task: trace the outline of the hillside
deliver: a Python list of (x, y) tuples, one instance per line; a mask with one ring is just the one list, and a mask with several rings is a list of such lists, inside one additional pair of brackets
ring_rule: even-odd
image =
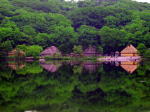
[(57, 47), (64, 53), (68, 53), (72, 52), (74, 46), (81, 45), (84, 49), (91, 45), (92, 46), (96, 46), (97, 49), (105, 54), (109, 54), (111, 52), (119, 51), (128, 44), (132, 44), (139, 49), (142, 55), (143, 55), (150, 46), (150, 4), (146, 3), (139, 3), (134, 1), (128, 0), (88, 0), (77, 2), (66, 2), (63, 0), (2, 0), (0, 2), (0, 49), (7, 52), (15, 48), (27, 49), (31, 46), (36, 49), (30, 49), (31, 51), (34, 50), (44, 49), (48, 47), (53, 45)]

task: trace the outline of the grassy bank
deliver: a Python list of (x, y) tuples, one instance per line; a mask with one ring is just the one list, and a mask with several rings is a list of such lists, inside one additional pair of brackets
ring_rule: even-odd
[(99, 57), (71, 57), (65, 56), (63, 57), (45, 57), (46, 62), (47, 61), (52, 60), (64, 60), (68, 61), (66, 60), (77, 61), (84, 61), (88, 60), (93, 61), (97, 61), (97, 58), (101, 58)]

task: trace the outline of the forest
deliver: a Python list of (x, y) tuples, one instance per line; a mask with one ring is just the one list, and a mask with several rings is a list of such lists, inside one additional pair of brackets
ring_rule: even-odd
[(85, 49), (89, 46), (94, 46), (103, 54), (108, 54), (111, 52), (119, 51), (127, 45), (131, 44), (138, 48), (141, 54), (141, 55), (150, 56), (150, 3), (141, 3), (129, 0), (86, 0), (77, 2), (71, 1), (67, 2), (64, 0), (0, 0), (0, 51), (2, 55), (15, 48), (20, 48), (24, 50), (28, 54), (32, 55), (32, 53), (38, 55), (44, 49), (52, 45), (57, 47), (64, 53), (68, 53), (73, 52), (73, 48), (76, 47), (81, 49)]

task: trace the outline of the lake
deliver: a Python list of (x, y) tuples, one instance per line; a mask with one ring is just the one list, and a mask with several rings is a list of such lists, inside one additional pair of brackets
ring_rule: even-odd
[(33, 62), (12, 61), (6, 62), (1, 61), (0, 68), (0, 112), (150, 112), (150, 61), (134, 62), (97, 62), (85, 61), (81, 62), (77, 61), (53, 61), (45, 63)]

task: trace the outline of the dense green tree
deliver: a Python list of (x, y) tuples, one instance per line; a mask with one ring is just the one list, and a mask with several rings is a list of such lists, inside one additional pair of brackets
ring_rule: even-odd
[(113, 16), (117, 18), (118, 19), (117, 23), (119, 24), (117, 25), (123, 26), (130, 22), (131, 22), (132, 18), (132, 14), (131, 12), (121, 8), (107, 7), (108, 8), (102, 7), (88, 7), (84, 8), (80, 8), (70, 12), (68, 15), (71, 20), (73, 21), (75, 29), (76, 28), (77, 28), (81, 26), (82, 25), (87, 25), (92, 26), (97, 28), (101, 28), (104, 24), (105, 26), (105, 20), (107, 20), (106, 17), (109, 18), (106, 16)]
[(81, 26), (81, 27), (77, 29), (79, 35), (79, 39), (78, 40), (81, 45), (83, 45), (83, 47), (88, 47), (90, 45), (96, 46), (100, 44), (101, 42), (100, 41), (100, 37), (98, 29), (95, 28), (90, 26), (84, 25)]
[(9, 40), (5, 41), (0, 44), (0, 49), (4, 49), (4, 50), (8, 51), (12, 50), (13, 46), (12, 48), (12, 42)]
[(35, 45), (29, 46), (23, 45), (19, 45), (16, 47), (22, 50), (26, 53), (26, 56), (31, 56), (35, 57), (39, 56), (41, 52), (43, 49), (41, 46)]
[(113, 51), (120, 50), (122, 46), (125, 46), (127, 42), (127, 38), (126, 40), (128, 33), (126, 31), (113, 28), (111, 28), (104, 26), (106, 27), (103, 27), (100, 31), (101, 41), (103, 48), (104, 46), (104, 50), (105, 54), (107, 52), (109, 53)]
[[(0, 0), (0, 36), (1, 48), (5, 49), (12, 49), (19, 45), (25, 44), (26, 45), (38, 45), (44, 48), (48, 47), (51, 45), (58, 47), (62, 52), (67, 53), (72, 52), (74, 45), (80, 45), (84, 48), (90, 45), (94, 45), (97, 49), (100, 45), (106, 54), (114, 51), (119, 50), (129, 43), (137, 46), (142, 42), (148, 49), (150, 46), (150, 32), (149, 34), (150, 24), (149, 19), (150, 15), (149, 10), (150, 5), (147, 3), (139, 3), (134, 1), (128, 0), (86, 0), (77, 2), (73, 1), (66, 2), (65, 0), (18, 0)], [(105, 28), (110, 27), (107, 29)]]
[(112, 16), (108, 16), (104, 18), (105, 21), (107, 26), (112, 27), (113, 27), (117, 26), (119, 19), (116, 17)]
[[(16, 23), (10, 22), (5, 23), (7, 24), (2, 24), (0, 28), (0, 38), (1, 36), (0, 41), (1, 43), (5, 43), (6, 46), (6, 43), (7, 43), (7, 46), (9, 42), (9, 47), (11, 44), (12, 48), (16, 46), (17, 44), (21, 42), (21, 40), (24, 35), (22, 32), (20, 32), (19, 28), (14, 24)], [(6, 42), (4, 41), (8, 41)]]

